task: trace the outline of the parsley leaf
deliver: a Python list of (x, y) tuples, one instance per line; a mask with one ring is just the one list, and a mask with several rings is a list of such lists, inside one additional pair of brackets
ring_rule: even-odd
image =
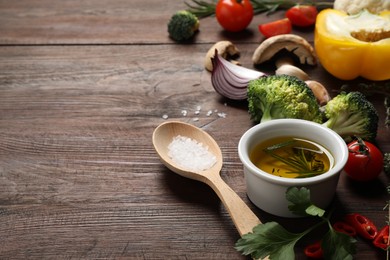
[(310, 190), (304, 187), (303, 187), (299, 189), (296, 187), (291, 187), (287, 189), (286, 195), (286, 199), (291, 203), (288, 207), (291, 212), (297, 215), (304, 216), (310, 215), (311, 216), (317, 216), (322, 217), (324, 214), (325, 212), (326, 211), (318, 207), (313, 204), (312, 203), (310, 199)]
[(302, 188), (292, 187), (287, 189), (286, 195), (286, 199), (290, 202), (289, 206), (289, 210), (296, 214), (303, 216), (315, 216), (321, 218), (320, 222), (308, 228), (301, 233), (292, 233), (288, 231), (282, 226), (276, 222), (269, 222), (260, 224), (253, 228), (253, 232), (244, 235), (235, 243), (235, 249), (245, 255), (249, 255), (253, 258), (258, 259), (263, 259), (268, 256), (270, 259), (293, 260), (295, 259), (294, 247), (299, 240), (310, 232), (323, 224), (327, 224), (329, 229), (322, 240), (321, 246), (323, 250), (325, 259), (340, 260), (348, 260), (352, 259), (352, 255), (356, 253), (355, 239), (347, 235), (334, 230), (329, 220), (331, 213), (324, 216), (326, 211), (318, 207), (313, 204), (310, 199), (310, 190), (304, 187)]
[(325, 259), (340, 260), (348, 260), (353, 259), (353, 256), (356, 252), (356, 248), (355, 244), (356, 240), (352, 237), (341, 232), (337, 232), (329, 225), (330, 229), (324, 237), (321, 246), (323, 249)]
[(258, 259), (262, 259), (268, 256), (272, 259), (278, 259), (293, 260), (295, 259), (294, 248), (295, 245), (298, 240), (303, 237), (306, 233), (292, 233), (288, 231), (283, 227), (279, 224), (275, 222), (266, 222), (268, 223), (258, 225), (253, 229), (253, 233), (249, 233), (242, 236), (242, 238), (238, 240), (236, 244), (235, 249), (241, 252), (245, 255), (251, 255), (252, 258)]

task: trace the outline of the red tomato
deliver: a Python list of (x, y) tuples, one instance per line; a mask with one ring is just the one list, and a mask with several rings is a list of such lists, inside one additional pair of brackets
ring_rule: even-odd
[(316, 7), (308, 5), (296, 5), (298, 6), (291, 7), (286, 13), (286, 17), (291, 21), (292, 25), (301, 27), (305, 27), (309, 26), (314, 25), (318, 12), (316, 8)]
[(264, 24), (260, 24), (258, 28), (261, 33), (267, 38), (278, 35), (291, 33), (292, 29), (292, 26), (290, 21), (287, 17), (283, 19)]
[(252, 20), (253, 16), (253, 8), (250, 0), (219, 0), (219, 2), (217, 3), (215, 12), (217, 20), (222, 27), (227, 31), (236, 32), (244, 30), (249, 25)]
[(375, 179), (381, 172), (383, 168), (384, 164), (383, 155), (379, 149), (374, 145), (366, 141), (358, 140), (352, 142), (348, 144), (349, 154), (348, 160), (344, 168), (344, 170), (349, 177), (354, 180), (361, 181), (367, 181)]

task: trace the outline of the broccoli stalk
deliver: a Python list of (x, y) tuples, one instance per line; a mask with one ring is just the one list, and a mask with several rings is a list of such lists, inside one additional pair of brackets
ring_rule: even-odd
[(190, 39), (198, 30), (199, 28), (199, 24), (200, 24), (198, 19), (195, 15), (188, 11), (183, 10), (177, 12), (173, 15), (168, 23), (168, 32), (171, 38), (175, 40), (176, 41), (182, 41)]
[(376, 110), (372, 104), (366, 98), (361, 92), (342, 92), (328, 102), (325, 108), (325, 113), (326, 121), (322, 124), (336, 132), (347, 141), (349, 141), (355, 136), (359, 137), (365, 140), (369, 140), (373, 141), (375, 139), (377, 132), (379, 118)]
[(320, 108), (312, 91), (307, 85), (306, 83), (293, 76), (283, 75), (271, 75), (250, 81), (248, 85), (248, 109), (252, 119), (257, 122), (263, 122), (274, 119), (287, 118), (294, 118), (307, 120), (322, 123), (322, 115)]

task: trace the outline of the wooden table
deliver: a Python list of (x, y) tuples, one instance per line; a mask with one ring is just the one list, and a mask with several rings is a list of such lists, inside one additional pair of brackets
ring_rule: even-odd
[[(0, 1), (0, 259), (245, 259), (233, 247), (239, 236), (229, 216), (216, 195), (206, 185), (175, 175), (161, 164), (154, 151), (151, 140), (153, 129), (165, 120), (161, 116), (168, 115), (168, 120), (178, 120), (199, 126), (213, 136), (221, 147), (224, 157), (223, 178), (249, 206), (262, 221), (276, 220), (292, 230), (302, 228), (302, 220), (280, 219), (258, 209), (247, 199), (242, 167), (237, 154), (237, 146), (240, 136), (255, 123), (250, 120), (245, 103), (229, 101), (216, 94), (211, 84), (210, 75), (203, 67), (204, 54), (216, 41), (225, 39), (233, 41), (241, 51), (240, 62), (247, 67), (252, 68), (251, 55), (262, 39), (257, 30), (257, 24), (283, 17), (282, 11), (270, 16), (256, 15), (247, 31), (232, 35), (221, 30), (214, 17), (201, 20), (201, 28), (194, 41), (188, 44), (177, 44), (168, 38), (166, 25), (173, 12), (186, 8), (184, 1), (136, 0), (102, 0), (68, 1), (30, 0)], [(386, 191), (388, 180), (383, 173), (378, 181), (358, 186), (341, 176), (334, 204), (339, 212), (361, 212), (380, 225), (385, 224), (387, 212), (383, 209), (388, 198)], [(377, 140), (382, 151), (390, 152), (390, 132), (384, 125), (383, 95), (374, 95), (370, 97), (380, 113), (380, 127)], [(305, 68), (311, 77), (327, 85), (333, 96), (344, 82), (331, 77), (320, 65), (314, 68)], [(367, 243), (359, 239), (357, 259), (380, 259), (385, 257)], [(298, 34), (313, 42), (312, 30), (293, 30)], [(297, 251), (297, 257), (302, 258), (301, 246)], [(188, 116), (182, 116), (181, 110), (188, 110)], [(349, 83), (358, 83), (364, 80), (358, 79)], [(214, 111), (212, 115), (206, 116), (208, 110)], [(200, 115), (194, 114), (200, 108)]]

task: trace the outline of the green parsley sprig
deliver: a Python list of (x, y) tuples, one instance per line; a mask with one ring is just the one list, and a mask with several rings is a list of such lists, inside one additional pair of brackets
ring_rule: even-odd
[(352, 259), (356, 251), (355, 239), (343, 233), (338, 232), (334, 230), (330, 222), (331, 212), (327, 214), (324, 210), (314, 205), (310, 199), (310, 190), (306, 188), (300, 188), (292, 187), (287, 190), (286, 195), (287, 200), (291, 203), (288, 209), (295, 214), (303, 216), (311, 216), (320, 218), (319, 222), (300, 233), (293, 233), (288, 231), (278, 223), (273, 221), (258, 225), (254, 227), (253, 232), (243, 235), (236, 243), (235, 248), (244, 255), (249, 255), (253, 258), (258, 259), (263, 259), (268, 256), (272, 259), (295, 260), (295, 255), (294, 248), (297, 242), (306, 235), (315, 229), (325, 224), (329, 228), (327, 232), (324, 236), (321, 243), (325, 259)]
[[(278, 10), (285, 10), (290, 8), (299, 4), (304, 5), (312, 5), (317, 7), (319, 9), (330, 8), (334, 7), (332, 2), (324, 2), (312, 0), (303, 0), (299, 1), (287, 0), (249, 0), (252, 4), (254, 10), (254, 14), (264, 13), (265, 12), (268, 14), (272, 13)], [(195, 15), (199, 18), (207, 17), (215, 14), (216, 5), (218, 1), (216, 0), (205, 1), (203, 0), (192, 0), (189, 2), (185, 2), (188, 8), (187, 10)]]

